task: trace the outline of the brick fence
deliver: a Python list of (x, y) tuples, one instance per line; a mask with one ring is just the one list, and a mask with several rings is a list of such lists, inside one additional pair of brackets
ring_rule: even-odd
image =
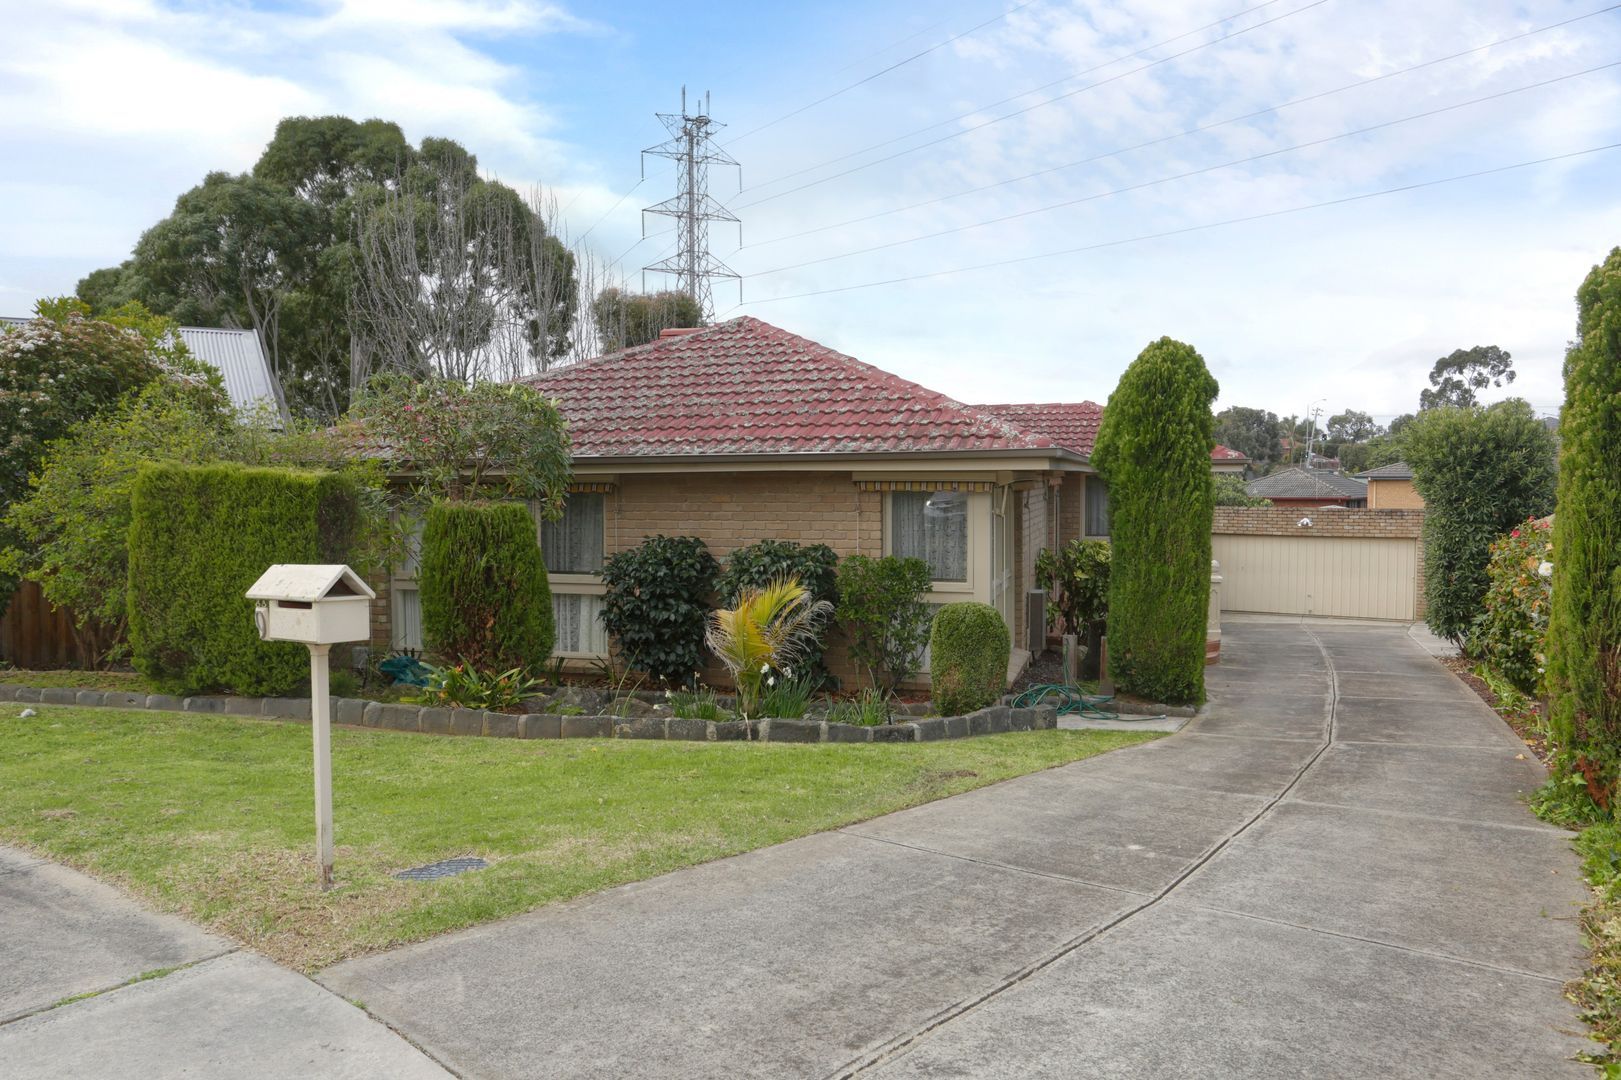
[[(1422, 540), (1425, 511), (1421, 509), (1367, 509), (1270, 507), (1237, 507), (1217, 506), (1214, 513), (1213, 534), (1240, 536), (1277, 536), (1325, 538), (1410, 539), (1416, 547), (1416, 617), (1422, 617), (1425, 611), (1426, 587)], [(1310, 527), (1300, 526), (1300, 520), (1310, 518)]]

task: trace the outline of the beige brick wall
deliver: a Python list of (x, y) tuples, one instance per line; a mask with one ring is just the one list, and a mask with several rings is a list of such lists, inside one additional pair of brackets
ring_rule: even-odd
[(1066, 544), (1071, 540), (1081, 537), (1082, 533), (1084, 498), (1084, 478), (1079, 474), (1066, 474), (1059, 495), (1059, 544)]
[(1412, 481), (1403, 479), (1391, 479), (1381, 480), (1376, 479), (1368, 481), (1368, 509), (1413, 509), (1422, 510), (1425, 506), (1424, 500), (1418, 493)]
[(1425, 515), (1424, 509), (1363, 508), (1355, 509), (1327, 508), (1304, 509), (1292, 507), (1218, 507), (1214, 513), (1213, 533), (1229, 535), (1298, 535), (1302, 530), (1298, 523), (1304, 516), (1312, 520), (1311, 532), (1315, 536), (1411, 539), (1416, 547), (1416, 604), (1418, 617), (1422, 618), (1426, 609), (1426, 583), (1422, 534)]
[(840, 555), (882, 555), (882, 493), (859, 491), (847, 473), (642, 474), (622, 477), (614, 493), (607, 497), (607, 551), (611, 553), (634, 547), (646, 537), (657, 534), (700, 536), (718, 559), (738, 547), (766, 538), (828, 544)]

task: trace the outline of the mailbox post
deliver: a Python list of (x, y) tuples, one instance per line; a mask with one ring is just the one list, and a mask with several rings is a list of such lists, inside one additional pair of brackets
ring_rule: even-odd
[(376, 594), (345, 564), (279, 564), (271, 566), (245, 595), (255, 602), (255, 624), (262, 640), (306, 643), (311, 656), (311, 714), (313, 738), (317, 850), (322, 891), (331, 888), (333, 861), (330, 731), (329, 655), (331, 644), (367, 640), (370, 635), (370, 603)]

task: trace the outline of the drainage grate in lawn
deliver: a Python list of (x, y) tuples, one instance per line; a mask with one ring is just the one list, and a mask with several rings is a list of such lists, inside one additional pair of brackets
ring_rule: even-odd
[(398, 879), (417, 881), (427, 881), (455, 875), (468, 871), (485, 868), (488, 864), (485, 860), (475, 857), (460, 857), (446, 860), (404, 870), (392, 875)]

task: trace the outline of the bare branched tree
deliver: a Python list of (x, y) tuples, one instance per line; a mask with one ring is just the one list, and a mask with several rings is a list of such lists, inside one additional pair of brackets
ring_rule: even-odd
[(357, 390), (381, 370), (440, 376), (462, 382), (512, 379), (543, 370), (571, 353), (578, 298), (574, 256), (546, 226), (552, 203), (539, 191), (526, 200), (508, 186), (481, 178), (462, 161), (429, 160), (416, 166), (396, 184), (374, 190), (357, 213), (354, 225), (355, 259), (351, 297), (351, 387)]

